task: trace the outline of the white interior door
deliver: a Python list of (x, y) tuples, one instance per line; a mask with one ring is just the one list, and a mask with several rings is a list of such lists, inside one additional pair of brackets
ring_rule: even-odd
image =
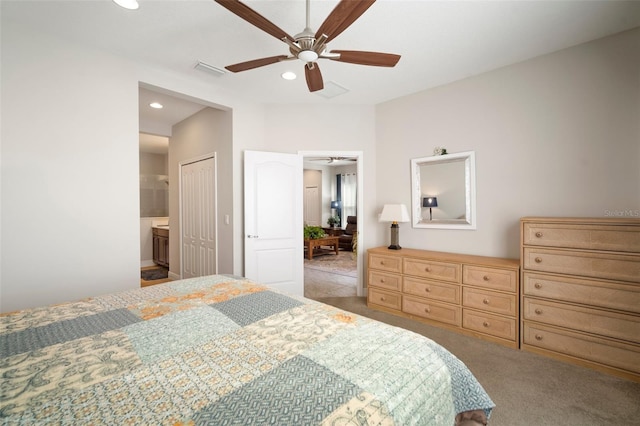
[(309, 187), (305, 187), (304, 192), (304, 224), (311, 226), (321, 226), (320, 219), (321, 215), (320, 208), (320, 194), (318, 186), (311, 186)]
[(303, 249), (303, 172), (302, 157), (294, 154), (251, 151), (244, 151), (244, 184), (245, 276), (256, 281), (293, 294), (304, 295)]
[(217, 274), (217, 239), (216, 196), (216, 166), (214, 156), (181, 165), (181, 237), (182, 249), (181, 274), (182, 278), (188, 278)]

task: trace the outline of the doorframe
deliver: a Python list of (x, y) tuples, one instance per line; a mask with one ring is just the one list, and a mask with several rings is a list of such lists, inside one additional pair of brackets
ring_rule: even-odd
[(182, 188), (182, 170), (183, 166), (205, 160), (213, 159), (214, 163), (214, 198), (215, 206), (213, 218), (213, 224), (215, 231), (216, 238), (215, 241), (215, 263), (216, 267), (215, 273), (218, 274), (219, 264), (218, 211), (218, 177), (217, 173), (218, 169), (217, 164), (217, 154), (215, 151), (178, 162), (178, 210), (179, 232), (179, 252), (180, 262), (179, 279), (183, 279), (184, 265), (183, 240), (183, 226), (182, 203), (183, 199)]
[(361, 236), (364, 235), (364, 220), (362, 220), (362, 214), (364, 206), (363, 200), (364, 188), (364, 155), (363, 151), (346, 151), (325, 150), (321, 151), (298, 151), (298, 155), (303, 156), (303, 162), (306, 157), (345, 157), (356, 158), (357, 174), (357, 224), (358, 246), (356, 259), (357, 263), (357, 296), (364, 296), (363, 258), (363, 247), (361, 244)]

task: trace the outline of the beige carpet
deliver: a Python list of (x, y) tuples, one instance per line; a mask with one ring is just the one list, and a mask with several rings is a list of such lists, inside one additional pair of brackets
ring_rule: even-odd
[(489, 426), (543, 426), (565, 426), (610, 425), (623, 426), (640, 425), (640, 384), (538, 355), (501, 346), (367, 308), (365, 298), (355, 297), (329, 297), (316, 299), (345, 310), (413, 331), (428, 337), (445, 347), (464, 362), (476, 376), (497, 406), (489, 422)]
[(339, 251), (337, 256), (334, 251), (328, 250), (319, 255), (314, 254), (313, 260), (304, 259), (304, 267), (307, 268), (357, 278), (357, 264), (353, 253), (349, 251)]

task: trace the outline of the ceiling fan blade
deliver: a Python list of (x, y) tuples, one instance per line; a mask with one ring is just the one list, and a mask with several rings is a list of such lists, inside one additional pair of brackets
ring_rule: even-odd
[(394, 67), (400, 59), (400, 55), (385, 53), (361, 51), (337, 50), (333, 50), (329, 53), (335, 53), (340, 54), (340, 58), (327, 57), (330, 59), (337, 61), (356, 64), (373, 66), (390, 67)]
[(268, 65), (282, 61), (288, 59), (289, 57), (285, 55), (280, 55), (248, 61), (227, 66), (225, 68), (230, 71), (235, 73), (252, 69)]
[(284, 38), (293, 41), (295, 40), (288, 34), (270, 21), (249, 7), (237, 0), (214, 0), (231, 12), (260, 29), (280, 40)]
[(312, 62), (305, 65), (305, 74), (308, 87), (310, 92), (318, 91), (323, 89), (323, 79), (319, 67), (317, 63)]
[(333, 10), (316, 32), (315, 38), (318, 39), (322, 34), (326, 34), (328, 36), (327, 43), (336, 37), (352, 24), (356, 20), (376, 1), (374, 0), (342, 0)]

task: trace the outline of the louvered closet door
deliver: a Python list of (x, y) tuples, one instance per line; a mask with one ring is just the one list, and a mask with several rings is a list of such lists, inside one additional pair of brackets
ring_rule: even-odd
[(182, 234), (182, 277), (187, 278), (210, 275), (217, 273), (216, 186), (215, 159), (212, 157), (181, 166)]

